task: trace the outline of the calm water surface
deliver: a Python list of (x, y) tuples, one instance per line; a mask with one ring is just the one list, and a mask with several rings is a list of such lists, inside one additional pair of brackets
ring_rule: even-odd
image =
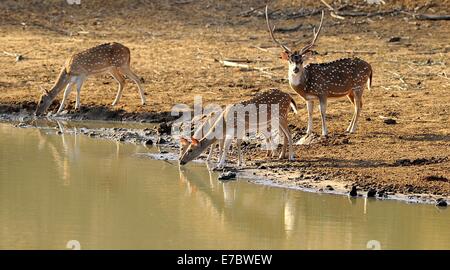
[(253, 184), (242, 180), (223, 183), (218, 181), (215, 173), (210, 174), (203, 164), (192, 164), (180, 170), (178, 166), (163, 161), (151, 160), (145, 155), (153, 150), (140, 146), (90, 138), (86, 136), (69, 134), (57, 135), (55, 129), (22, 129), (0, 123), (0, 249), (65, 249), (69, 240), (79, 240), (82, 249), (340, 249), (365, 249), (369, 240), (379, 240), (382, 249), (450, 249), (450, 211), (429, 205), (418, 205), (395, 201), (352, 199), (342, 196), (317, 194)]

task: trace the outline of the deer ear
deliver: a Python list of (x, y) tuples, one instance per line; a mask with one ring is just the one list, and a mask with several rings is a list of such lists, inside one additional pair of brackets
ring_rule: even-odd
[(180, 141), (181, 145), (188, 145), (189, 144), (188, 140), (184, 138), (180, 138)]
[(280, 59), (284, 60), (288, 60), (289, 59), (289, 55), (288, 52), (284, 51), (285, 52), (280, 53)]
[(192, 137), (191, 140), (192, 140), (192, 144), (195, 146), (197, 146), (199, 143), (200, 142), (196, 139)]

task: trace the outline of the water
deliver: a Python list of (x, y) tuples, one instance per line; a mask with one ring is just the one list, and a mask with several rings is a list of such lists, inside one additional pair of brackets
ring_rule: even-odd
[(83, 135), (57, 135), (55, 130), (15, 128), (8, 124), (0, 124), (0, 249), (65, 249), (68, 240), (77, 240), (83, 249), (359, 249), (365, 249), (369, 240), (377, 240), (383, 249), (450, 249), (450, 212), (430, 205), (408, 204), (404, 202), (355, 199), (334, 195), (323, 195), (253, 184), (243, 180), (222, 183), (217, 180), (217, 174), (210, 174), (203, 164), (191, 164), (180, 171), (178, 165), (149, 159), (146, 155), (150, 150), (142, 146), (118, 143), (100, 139), (93, 139)]

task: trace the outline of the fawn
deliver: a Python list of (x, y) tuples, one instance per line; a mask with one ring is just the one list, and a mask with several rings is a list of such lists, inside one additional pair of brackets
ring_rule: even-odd
[(289, 85), (295, 91), (306, 101), (308, 114), (308, 123), (306, 135), (303, 139), (312, 133), (313, 126), (312, 117), (314, 100), (318, 100), (319, 104), (322, 122), (322, 135), (327, 137), (328, 133), (326, 123), (326, 107), (328, 98), (335, 98), (347, 96), (354, 106), (354, 115), (346, 131), (350, 133), (354, 133), (356, 129), (358, 120), (362, 106), (362, 97), (366, 82), (369, 90), (372, 82), (372, 69), (370, 64), (358, 58), (345, 58), (325, 63), (305, 65), (305, 62), (313, 52), (312, 49), (316, 42), (322, 28), (324, 14), (323, 10), (317, 33), (313, 28), (313, 37), (311, 42), (298, 51), (290, 49), (275, 38), (273, 31), (275, 28), (270, 25), (268, 13), (268, 6), (266, 6), (265, 12), (267, 25), (272, 40), (283, 49), (280, 58), (287, 61), (289, 65), (288, 71)]
[(116, 105), (119, 101), (125, 84), (125, 75), (135, 82), (138, 86), (142, 105), (146, 104), (145, 103), (144, 91), (140, 82), (140, 78), (130, 69), (130, 49), (121, 44), (113, 42), (99, 45), (75, 54), (67, 60), (60, 73), (56, 82), (50, 91), (45, 90), (43, 94), (40, 98), (35, 113), (37, 115), (41, 115), (46, 111), (61, 90), (65, 87), (64, 95), (57, 113), (59, 114), (63, 109), (68, 96), (75, 84), (77, 85), (76, 109), (80, 109), (80, 93), (82, 85), (88, 76), (96, 74), (109, 73), (114, 77), (119, 84), (119, 88), (115, 99), (112, 105)]
[[(237, 140), (238, 164), (239, 167), (243, 162), (240, 144), (247, 131), (263, 126), (268, 127), (272, 133), (273, 127), (270, 126), (272, 117), (275, 117), (278, 121), (280, 133), (284, 139), (284, 141), (279, 158), (281, 159), (286, 157), (286, 144), (289, 148), (288, 159), (293, 161), (294, 157), (292, 145), (292, 139), (289, 130), (287, 117), (290, 106), (296, 113), (296, 106), (294, 101), (290, 95), (277, 89), (273, 89), (262, 93), (246, 101), (227, 106), (210, 129), (200, 140), (194, 138), (180, 158), (180, 164), (183, 165), (196, 158), (210, 146), (219, 139), (224, 139), (222, 150), (221, 157), (217, 166), (219, 169), (224, 167), (231, 143), (234, 136)], [(248, 106), (255, 105), (255, 110), (248, 112), (243, 119), (235, 116), (235, 112), (242, 112), (242, 110), (236, 109)], [(271, 112), (274, 105), (277, 105), (279, 109), (278, 114), (273, 116)], [(235, 131), (240, 129), (238, 124), (242, 124), (246, 127), (240, 133)], [(265, 115), (261, 112), (262, 105), (266, 105), (267, 110)], [(219, 138), (213, 135), (218, 133), (224, 137)], [(257, 121), (250, 121), (253, 117)], [(264, 134), (267, 139), (269, 134)]]

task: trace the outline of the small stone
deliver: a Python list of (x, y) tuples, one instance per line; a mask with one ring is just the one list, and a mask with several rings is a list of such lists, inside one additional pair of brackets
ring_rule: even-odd
[(331, 191), (335, 190), (334, 189), (331, 185), (327, 185), (326, 188), (326, 190)]
[(356, 185), (355, 187), (354, 185), (349, 193), (350, 196), (354, 197), (358, 196), (357, 191)]
[(231, 171), (229, 171), (221, 173), (218, 177), (219, 180), (229, 180), (236, 179), (236, 173)]
[(259, 169), (267, 169), (267, 167), (263, 165), (262, 165), (257, 168)]
[(370, 188), (367, 193), (367, 197), (375, 197), (377, 192), (374, 188)]
[(377, 195), (378, 193), (378, 197), (382, 198), (383, 197), (387, 197), (387, 195), (385, 191), (383, 190), (379, 190), (381, 191), (378, 191)]
[(147, 145), (153, 145), (154, 144), (153, 140), (149, 139), (145, 141), (144, 144)]
[(401, 39), (401, 37), (395, 36), (397, 37), (392, 37), (387, 41), (390, 42), (399, 42)]
[(439, 198), (438, 200), (437, 198), (436, 205), (436, 206), (441, 207), (447, 207), (448, 204), (447, 203), (443, 198)]
[(386, 119), (385, 118), (384, 123), (389, 125), (393, 125), (397, 124), (396, 120), (395, 119), (387, 118), (389, 119)]

